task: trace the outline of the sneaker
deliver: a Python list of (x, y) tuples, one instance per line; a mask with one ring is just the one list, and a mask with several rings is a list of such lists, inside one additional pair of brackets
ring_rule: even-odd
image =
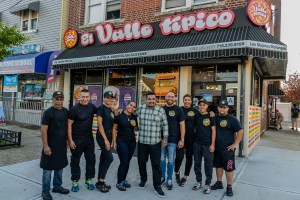
[(200, 182), (199, 182), (195, 183), (195, 185), (193, 187), (194, 192), (195, 191), (199, 190), (202, 186), (202, 183)]
[(142, 181), (139, 183), (139, 188), (142, 189), (146, 188), (145, 187), (146, 182)]
[(178, 184), (180, 181), (180, 174), (181, 176), (180, 171), (177, 173), (175, 173), (176, 181)]
[(92, 183), (91, 179), (87, 179), (84, 185), (85, 185), (85, 187), (89, 190), (94, 190), (95, 188), (94, 184)]
[(161, 186), (164, 182), (165, 184), (165, 178), (161, 178)]
[(232, 186), (227, 186), (226, 195), (229, 196), (233, 196)]
[(172, 180), (168, 180), (167, 183), (167, 190), (172, 190), (173, 189)]
[(212, 186), (211, 185), (211, 190), (223, 189), (224, 188), (222, 182), (218, 181)]
[(210, 194), (211, 193), (211, 189), (210, 185), (205, 185), (205, 188), (203, 192), (205, 194)]
[(282, 129), (282, 127), (278, 128), (281, 129)]
[(78, 192), (79, 190), (78, 181), (73, 181), (71, 191), (74, 192)]
[(293, 130), (294, 130), (294, 128), (290, 128)]
[(64, 188), (61, 186), (59, 187), (54, 187), (52, 190), (53, 193), (68, 194), (69, 192), (69, 190)]
[(42, 192), (42, 196), (41, 194), (43, 200), (52, 200), (52, 196), (51, 196), (50, 192)]
[(184, 186), (187, 182), (187, 179), (183, 177), (183, 179), (182, 177), (179, 183), (179, 186), (184, 187)]
[(161, 187), (160, 186), (156, 188), (155, 189), (156, 194), (157, 192), (158, 197), (163, 198), (165, 197), (165, 195)]
[(106, 187), (105, 183), (101, 183), (98, 181), (95, 185), (95, 187), (99, 190), (101, 191), (99, 192), (105, 193), (109, 192), (109, 188)]
[(126, 188), (130, 188), (131, 187), (131, 183), (130, 185), (126, 179), (123, 184)]

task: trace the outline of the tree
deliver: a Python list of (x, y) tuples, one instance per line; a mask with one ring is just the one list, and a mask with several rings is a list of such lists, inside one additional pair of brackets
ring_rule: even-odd
[(23, 34), (14, 26), (12, 26), (6, 25), (0, 22), (0, 61), (11, 54), (10, 48), (15, 47), (13, 46), (18, 46), (22, 44), (28, 40), (29, 38), (27, 37)]
[(290, 75), (289, 76), (288, 80), (284, 81), (282, 89), (284, 91), (285, 95), (292, 103), (299, 104), (300, 102), (300, 73), (298, 72), (296, 72)]

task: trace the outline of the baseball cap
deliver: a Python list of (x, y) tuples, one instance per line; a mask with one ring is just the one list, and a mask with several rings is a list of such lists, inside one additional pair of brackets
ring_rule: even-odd
[(227, 100), (220, 100), (219, 103), (219, 107), (228, 107), (228, 103)]
[(55, 91), (52, 96), (52, 98), (58, 98), (59, 97), (64, 98), (64, 94), (60, 91)]
[(113, 93), (112, 91), (106, 91), (104, 94), (104, 98), (111, 98), (109, 97), (114, 98)]
[(201, 98), (198, 103), (198, 105), (202, 102), (206, 104), (208, 104), (207, 100), (206, 100), (202, 98)]

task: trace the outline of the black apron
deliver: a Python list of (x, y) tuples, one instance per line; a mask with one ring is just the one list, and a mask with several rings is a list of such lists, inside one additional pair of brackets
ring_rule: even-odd
[(64, 109), (60, 111), (51, 106), (50, 110), (51, 108), (50, 114), (51, 120), (48, 126), (48, 144), (51, 149), (52, 154), (51, 156), (45, 155), (43, 149), (42, 152), (40, 164), (40, 167), (47, 170), (58, 170), (63, 168), (67, 166), (68, 165), (67, 152), (67, 143), (66, 139), (67, 131), (67, 109), (63, 108)]

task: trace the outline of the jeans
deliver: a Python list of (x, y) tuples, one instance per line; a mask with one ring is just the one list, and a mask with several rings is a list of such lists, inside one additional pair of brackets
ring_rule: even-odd
[(202, 175), (201, 171), (202, 157), (204, 157), (204, 169), (206, 177), (205, 185), (210, 185), (211, 183), (212, 176), (213, 170), (213, 165), (214, 153), (211, 153), (209, 150), (209, 146), (207, 146), (195, 143), (194, 146), (194, 162), (195, 160), (194, 169), (195, 173), (197, 182), (202, 182)]
[(172, 180), (172, 178), (174, 167), (174, 162), (176, 151), (177, 144), (175, 143), (168, 143), (168, 145), (162, 149), (161, 154), (160, 164), (162, 173), (162, 177), (160, 178), (165, 178), (166, 166), (166, 157), (168, 158), (167, 167), (167, 180)]
[(60, 187), (62, 184), (62, 177), (63, 169), (58, 170), (47, 170), (43, 169), (42, 186), (42, 191), (45, 192), (49, 192), (50, 190), (51, 175), (52, 171), (54, 171), (53, 183), (53, 187)]
[(128, 173), (130, 161), (134, 153), (136, 145), (136, 141), (126, 142), (121, 141), (123, 140), (117, 139), (117, 152), (120, 160), (120, 164), (118, 168), (118, 183), (120, 183), (123, 181), (125, 181)]
[(139, 170), (141, 178), (141, 181), (146, 182), (147, 180), (147, 174), (146, 163), (147, 165), (149, 155), (150, 155), (151, 165), (152, 165), (153, 181), (153, 185), (155, 189), (161, 185), (161, 171), (160, 164), (161, 146), (161, 142), (158, 143), (153, 145), (148, 144), (138, 143), (138, 160)]

